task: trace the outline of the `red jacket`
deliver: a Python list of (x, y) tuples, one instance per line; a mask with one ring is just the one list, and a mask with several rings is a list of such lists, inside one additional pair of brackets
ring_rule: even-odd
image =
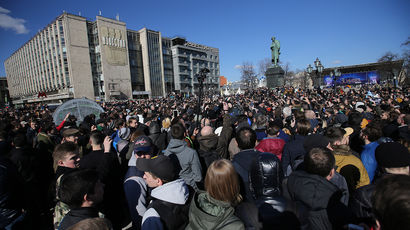
[(254, 148), (262, 152), (267, 152), (275, 154), (281, 161), (281, 159), (283, 150), (285, 143), (286, 142), (282, 139), (274, 137), (268, 137), (264, 139)]

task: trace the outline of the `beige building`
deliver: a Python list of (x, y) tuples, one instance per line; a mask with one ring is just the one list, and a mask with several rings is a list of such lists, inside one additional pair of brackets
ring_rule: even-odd
[[(121, 21), (100, 16), (97, 16), (95, 21), (90, 21), (83, 17), (67, 13), (63, 13), (12, 54), (5, 62), (6, 76), (8, 81), (10, 94), (14, 104), (41, 102), (52, 103), (60, 103), (72, 98), (78, 98), (85, 97), (96, 101), (105, 100), (126, 99), (144, 97), (162, 97), (177, 89), (181, 89), (180, 77), (175, 78), (174, 74), (175, 58), (172, 51), (173, 39), (162, 37), (161, 32), (144, 28), (138, 31), (126, 29), (126, 23)], [(219, 59), (215, 59), (217, 70), (213, 71), (213, 75), (219, 75)]]

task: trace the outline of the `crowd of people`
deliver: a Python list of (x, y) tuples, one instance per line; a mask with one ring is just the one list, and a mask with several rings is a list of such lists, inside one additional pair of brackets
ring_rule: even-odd
[(28, 104), (18, 108), (0, 109), (0, 229), (190, 229), (410, 229), (410, 129), (410, 90), (406, 88), (391, 88), (378, 85), (368, 85), (363, 87), (332, 90), (320, 89), (306, 90), (290, 88), (249, 90), (241, 95), (224, 96), (205, 94), (200, 105), (196, 96), (187, 97), (181, 94), (172, 94), (165, 98), (122, 101), (101, 103), (105, 113), (88, 115), (81, 121), (69, 113), (60, 124), (55, 124), (52, 117), (53, 111), (43, 104)]

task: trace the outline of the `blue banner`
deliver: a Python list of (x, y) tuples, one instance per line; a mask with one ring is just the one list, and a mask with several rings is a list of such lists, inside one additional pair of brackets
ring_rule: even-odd
[[(347, 74), (343, 74), (339, 77), (336, 78), (336, 85), (347, 85), (364, 84), (368, 83), (372, 84), (376, 84), (380, 82), (380, 76), (378, 72), (376, 71), (370, 71), (366, 72), (352, 73)], [(330, 75), (326, 75), (325, 77), (324, 75), (324, 82), (325, 86), (333, 86), (334, 82), (333, 84), (334, 79)]]

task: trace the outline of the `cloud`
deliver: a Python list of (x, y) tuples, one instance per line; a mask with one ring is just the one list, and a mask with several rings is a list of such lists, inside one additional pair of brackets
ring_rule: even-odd
[(331, 62), (333, 63), (331, 64), (339, 64), (343, 62), (340, 60), (335, 60)]
[(235, 65), (234, 68), (236, 69), (240, 69), (241, 67), (241, 65)]
[(6, 15), (10, 13), (10, 10), (8, 10), (2, 7), (0, 7), (0, 28), (6, 29), (6, 30), (10, 29), (15, 31), (18, 34), (25, 34), (29, 32), (29, 30), (25, 27), (24, 23), (27, 22), (23, 19), (18, 18), (14, 18), (8, 15)]

